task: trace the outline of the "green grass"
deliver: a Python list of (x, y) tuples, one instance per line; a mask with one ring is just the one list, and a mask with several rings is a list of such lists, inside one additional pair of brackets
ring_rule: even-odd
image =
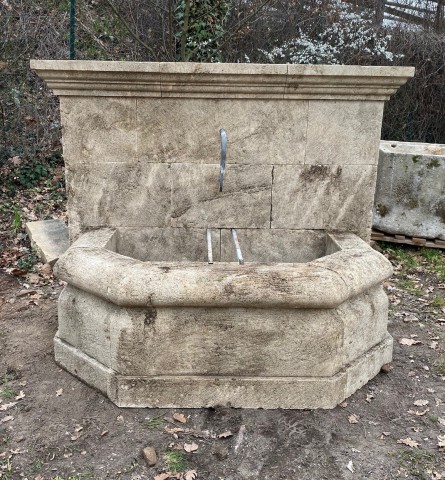
[(402, 270), (408, 272), (421, 265), (431, 272), (436, 274), (441, 281), (445, 281), (445, 252), (439, 249), (429, 248), (424, 247), (422, 248), (414, 249), (410, 246), (399, 245), (395, 245), (388, 243), (380, 242), (380, 245), (384, 253), (397, 262), (402, 266)]
[(436, 264), (439, 263), (443, 263), (445, 259), (441, 250), (437, 249), (429, 248), (422, 248), (420, 251), (420, 255), (425, 259), (432, 263)]
[(12, 225), (12, 229), (15, 236), (18, 233), (21, 228), (22, 224), (22, 215), (20, 211), (20, 210), (15, 207), (14, 206), (13, 212)]
[(163, 426), (165, 422), (164, 423), (163, 417), (164, 416), (160, 415), (159, 416), (149, 419), (145, 421), (145, 426), (150, 429), (154, 429), (159, 428)]
[(442, 296), (438, 295), (436, 295), (433, 300), (432, 304), (435, 308), (436, 307), (440, 308), (445, 306), (445, 300)]
[(442, 376), (445, 376), (445, 363), (443, 362), (439, 363), (435, 363), (434, 366), (437, 373)]
[(188, 466), (182, 451), (166, 451), (164, 454), (164, 459), (168, 470), (174, 473), (183, 472), (187, 470)]
[(3, 459), (5, 460), (0, 460), (0, 479), (9, 479), (10, 477), (13, 473), (14, 469), (9, 459)]
[(416, 255), (416, 252), (410, 248), (400, 246), (396, 246), (388, 250), (399, 263), (403, 264), (404, 267), (408, 269), (413, 269), (419, 265), (419, 260)]
[(423, 292), (421, 288), (417, 287), (414, 281), (410, 279), (400, 279), (398, 283), (400, 284), (398, 285), (409, 293), (413, 295), (419, 296), (423, 294)]
[(15, 394), (14, 392), (9, 386), (5, 385), (2, 390), (1, 395), (1, 397), (5, 400), (11, 399), (11, 398), (15, 396)]
[(416, 450), (405, 450), (401, 452), (399, 456), (399, 460), (401, 464), (408, 472), (414, 478), (421, 480), (431, 480), (431, 475), (427, 473), (427, 470), (433, 468), (436, 463), (436, 458), (434, 454), (420, 449)]

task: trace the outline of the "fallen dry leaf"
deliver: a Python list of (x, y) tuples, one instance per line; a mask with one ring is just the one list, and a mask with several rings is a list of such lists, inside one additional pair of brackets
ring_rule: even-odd
[(22, 389), (17, 396), (16, 395), (15, 400), (20, 400), (24, 398), (25, 396), (25, 394)]
[(195, 470), (190, 470), (186, 472), (184, 476), (184, 480), (195, 480), (197, 477), (197, 471)]
[(14, 417), (11, 415), (7, 415), (9, 416), (4, 417), (1, 419), (0, 420), (0, 424), (6, 423), (6, 422), (14, 420)]
[(409, 437), (406, 438), (397, 440), (397, 443), (406, 445), (412, 448), (418, 448), (420, 444), (415, 441)]
[(173, 428), (166, 426), (165, 425), (164, 429), (167, 433), (172, 434), (174, 434), (184, 432), (184, 430), (183, 428), (175, 427)]
[(63, 388), (61, 388), (56, 391), (56, 396), (61, 396), (63, 393)]
[(174, 413), (173, 416), (173, 418), (177, 421), (181, 423), (186, 423), (187, 420), (184, 414), (180, 413)]
[(402, 338), (399, 340), (399, 344), (406, 346), (411, 346), (416, 344), (420, 344), (421, 342), (417, 340), (410, 338)]
[(439, 449), (444, 449), (445, 447), (445, 435), (441, 435), (437, 436), (438, 443), (437, 445)]
[(76, 441), (82, 434), (83, 433), (79, 432), (77, 433), (76, 433), (70, 436), (71, 441)]
[(415, 406), (425, 406), (429, 404), (429, 401), (428, 400), (420, 399), (418, 401), (417, 399), (414, 403)]
[(153, 480), (166, 480), (170, 478), (171, 474), (170, 472), (165, 472), (167, 473), (162, 473), (156, 476), (155, 476)]
[(352, 415), (348, 416), (348, 420), (350, 424), (357, 424), (359, 420), (359, 416), (358, 416), (354, 414), (350, 414)]
[(354, 469), (352, 460), (350, 460), (347, 465), (346, 468), (353, 473), (354, 473)]
[(230, 431), (226, 431), (218, 435), (218, 438), (227, 438), (233, 436), (233, 433)]
[(420, 411), (416, 411), (415, 414), (417, 416), (422, 416), (426, 414), (428, 411), (429, 413), (429, 408), (424, 409), (426, 410)]
[(366, 398), (366, 402), (370, 403), (374, 398), (374, 394), (372, 393), (368, 393), (370, 394), (367, 394)]
[(429, 344), (429, 348), (432, 348), (430, 349), (436, 350), (438, 345), (438, 342), (436, 341), (432, 341), (430, 345)]
[(17, 404), (17, 402), (11, 402), (6, 404), (0, 405), (0, 411), (5, 411), (11, 408)]
[(199, 447), (196, 443), (193, 442), (189, 444), (188, 443), (184, 443), (184, 450), (189, 453), (197, 451)]
[(438, 418), (438, 423), (441, 425), (445, 426), (445, 418), (438, 417), (440, 418)]
[(124, 419), (122, 415), (120, 415), (116, 417), (116, 421), (122, 423), (124, 422)]

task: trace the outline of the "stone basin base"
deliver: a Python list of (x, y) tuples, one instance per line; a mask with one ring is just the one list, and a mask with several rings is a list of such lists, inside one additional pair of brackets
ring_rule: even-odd
[[(353, 234), (336, 234), (317, 231), (299, 232), (301, 247), (309, 261), (298, 260), (296, 253), (289, 263), (246, 261), (244, 266), (230, 261), (219, 261), (210, 266), (202, 260), (199, 252), (194, 252), (190, 260), (171, 262), (150, 259), (138, 260), (119, 253), (135, 251), (128, 236), (117, 230), (105, 229), (83, 234), (56, 263), (57, 275), (68, 283), (59, 300), (59, 330), (55, 339), (56, 361), (70, 372), (102, 392), (120, 407), (173, 407), (190, 408), (229, 404), (234, 407), (303, 409), (308, 408), (333, 408), (377, 374), (382, 365), (392, 360), (392, 339), (387, 332), (387, 298), (380, 283), (391, 274), (391, 266), (386, 259)], [(249, 244), (245, 259), (260, 241), (252, 231), (239, 231), (240, 244)], [(279, 251), (272, 246), (266, 250), (278, 256)], [(154, 246), (147, 245), (147, 251), (156, 252)], [(163, 250), (168, 253), (169, 247), (164, 241)], [(281, 236), (296, 233), (282, 231)], [(201, 235), (205, 246), (205, 230)]]

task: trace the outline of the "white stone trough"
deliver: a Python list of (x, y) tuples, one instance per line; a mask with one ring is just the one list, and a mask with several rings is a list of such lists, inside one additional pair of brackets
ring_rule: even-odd
[[(56, 264), (55, 273), (68, 284), (59, 298), (59, 329), (55, 339), (55, 361), (123, 407), (205, 407), (220, 404), (256, 408), (332, 408), (356, 391), (391, 360), (392, 340), (387, 331), (387, 298), (380, 284), (391, 275), (391, 263), (368, 246), (377, 166), (383, 103), (414, 71), (409, 68), (282, 65), (182, 64), (67, 61), (32, 61), (32, 66), (60, 98), (67, 183), (71, 246)], [(219, 188), (221, 128), (227, 132), (227, 157), (223, 189)], [(235, 229), (245, 264), (238, 263), (231, 229)], [(208, 261), (208, 239), (212, 242), (213, 263)]]

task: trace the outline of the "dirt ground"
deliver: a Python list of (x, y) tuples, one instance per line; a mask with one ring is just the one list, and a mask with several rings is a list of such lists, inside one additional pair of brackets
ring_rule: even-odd
[[(56, 300), (62, 286), (50, 279), (45, 282), (26, 283), (27, 279), (0, 272), (0, 478), (38, 480), (119, 479), (164, 479), (162, 472), (184, 471), (181, 478), (213, 480), (260, 479), (264, 480), (345, 479), (445, 479), (445, 253), (396, 247), (386, 245), (385, 252), (396, 267), (396, 275), (384, 285), (390, 298), (390, 331), (395, 340), (393, 363), (340, 406), (328, 411), (245, 410), (219, 406), (213, 409), (173, 410), (117, 408), (104, 397), (57, 366), (54, 362), (52, 340), (57, 328)], [(155, 467), (148, 467), (141, 454), (141, 448), (153, 446), (158, 456)], [(186, 423), (173, 419), (173, 414), (184, 414)], [(189, 430), (174, 434), (174, 427)]]

